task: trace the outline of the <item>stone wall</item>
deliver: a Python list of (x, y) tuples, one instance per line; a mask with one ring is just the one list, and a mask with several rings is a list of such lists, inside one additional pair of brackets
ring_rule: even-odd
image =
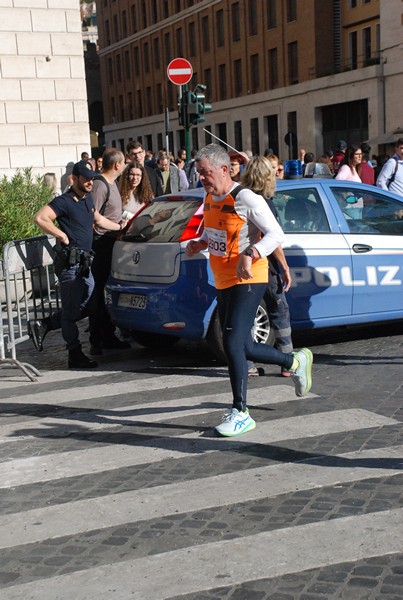
[(53, 171), (59, 180), (80, 157), (82, 151), (90, 151), (90, 143), (87, 100), (79, 4), (79, 0), (0, 0), (0, 175), (12, 176), (18, 168), (33, 167), (34, 173), (41, 174)]

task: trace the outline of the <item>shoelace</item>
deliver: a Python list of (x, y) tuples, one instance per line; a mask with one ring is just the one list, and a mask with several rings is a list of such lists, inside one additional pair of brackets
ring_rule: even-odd
[(222, 418), (222, 422), (229, 422), (233, 420), (238, 417), (238, 416), (243, 415), (248, 413), (247, 408), (245, 412), (246, 413), (239, 411), (236, 413), (233, 412), (233, 409), (230, 410), (225, 413), (224, 414)]
[(231, 421), (234, 417), (235, 419), (236, 414), (232, 412), (232, 410), (225, 412), (222, 418), (222, 422), (226, 422)]

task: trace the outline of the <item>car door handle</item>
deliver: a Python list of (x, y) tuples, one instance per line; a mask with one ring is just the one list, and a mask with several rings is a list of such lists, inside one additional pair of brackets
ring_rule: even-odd
[(373, 249), (372, 246), (364, 244), (354, 244), (352, 247), (353, 251), (356, 253), (364, 253), (369, 252)]

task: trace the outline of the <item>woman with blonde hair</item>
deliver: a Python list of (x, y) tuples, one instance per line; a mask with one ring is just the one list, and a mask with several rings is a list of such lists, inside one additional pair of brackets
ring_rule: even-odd
[(121, 195), (122, 201), (123, 218), (127, 220), (137, 213), (142, 206), (152, 200), (154, 196), (145, 168), (137, 162), (129, 162), (126, 167), (120, 179), (119, 190)]
[[(289, 290), (292, 280), (289, 268), (282, 247), (278, 246), (268, 258), (269, 280), (264, 297), (271, 326), (274, 332), (277, 348), (284, 353), (289, 353), (293, 351), (289, 307), (284, 293)], [(241, 184), (263, 197), (278, 221), (277, 211), (272, 200), (276, 187), (276, 174), (268, 158), (261, 155), (253, 158), (248, 162), (241, 179)], [(258, 369), (252, 363), (248, 362), (248, 375), (252, 376), (260, 374)], [(292, 374), (289, 370), (281, 368), (281, 376), (288, 377)]]
[(249, 160), (241, 177), (241, 182), (243, 186), (248, 188), (260, 195), (267, 200), (273, 196), (276, 188), (276, 173), (271, 164), (270, 160), (263, 156), (256, 156)]

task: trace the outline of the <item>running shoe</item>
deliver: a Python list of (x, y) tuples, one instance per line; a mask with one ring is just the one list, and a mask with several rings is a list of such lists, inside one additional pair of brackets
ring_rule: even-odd
[(307, 348), (302, 348), (301, 350), (292, 353), (299, 363), (294, 372), (293, 370), (292, 377), (294, 382), (296, 395), (300, 397), (307, 394), (311, 388), (312, 382), (312, 372), (313, 356), (311, 351)]
[(250, 415), (248, 409), (244, 411), (239, 411), (235, 408), (233, 408), (224, 414), (221, 423), (215, 429), (217, 433), (223, 436), (230, 437), (242, 434), (255, 428), (256, 424)]

